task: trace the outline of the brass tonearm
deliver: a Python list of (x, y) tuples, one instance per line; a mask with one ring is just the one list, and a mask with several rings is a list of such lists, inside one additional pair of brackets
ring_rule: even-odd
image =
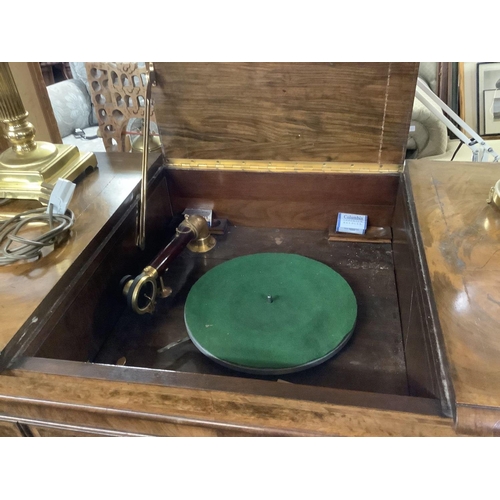
[(210, 233), (207, 221), (202, 216), (194, 214), (186, 216), (176, 229), (176, 234), (168, 244), (137, 277), (127, 276), (122, 279), (123, 293), (126, 297), (129, 307), (138, 314), (153, 313), (158, 297), (166, 299), (172, 292), (171, 288), (165, 287), (162, 277), (170, 264), (180, 253), (186, 247), (193, 252), (200, 253), (209, 252), (216, 244), (215, 238)]

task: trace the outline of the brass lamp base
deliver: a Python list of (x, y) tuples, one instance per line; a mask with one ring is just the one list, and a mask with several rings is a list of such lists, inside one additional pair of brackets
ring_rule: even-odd
[(55, 145), (38, 141), (34, 150), (23, 153), (18, 153), (11, 148), (0, 155), (0, 198), (29, 199), (37, 200), (41, 195), (41, 183), (55, 184), (58, 178), (64, 178), (72, 181), (89, 168), (96, 168), (97, 160), (94, 153), (80, 153), (77, 147), (73, 145), (59, 144)]

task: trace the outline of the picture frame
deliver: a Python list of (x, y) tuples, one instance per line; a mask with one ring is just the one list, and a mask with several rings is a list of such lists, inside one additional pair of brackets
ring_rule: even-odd
[(496, 135), (500, 135), (500, 62), (483, 62), (477, 64), (477, 114), (478, 132), (480, 136)]
[(483, 99), (484, 101), (484, 135), (500, 135), (500, 89), (496, 89), (494, 90), (485, 90)]

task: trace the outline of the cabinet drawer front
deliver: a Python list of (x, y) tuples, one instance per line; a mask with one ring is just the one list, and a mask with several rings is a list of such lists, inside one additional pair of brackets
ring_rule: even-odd
[(89, 429), (66, 426), (62, 427), (56, 426), (47, 426), (30, 424), (26, 426), (33, 437), (98, 437), (109, 436), (109, 434), (96, 429)]
[[(151, 426), (151, 429), (146, 433), (138, 433), (133, 430), (112, 430), (87, 427), (52, 424), (45, 425), (37, 423), (35, 424), (26, 424), (27, 433), (35, 437), (138, 437), (142, 436), (185, 437), (241, 437), (250, 435), (248, 433), (226, 430), (217, 430), (199, 426), (169, 424), (157, 422)], [(146, 422), (137, 421), (137, 426), (141, 429)]]

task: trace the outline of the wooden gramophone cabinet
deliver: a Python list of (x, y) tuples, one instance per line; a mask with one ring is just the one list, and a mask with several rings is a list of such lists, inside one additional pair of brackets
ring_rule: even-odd
[[(0, 435), (51, 436), (124, 435), (191, 436), (288, 435), (411, 436), (495, 435), (500, 421), (500, 251), (500, 212), (484, 201), (498, 174), (494, 165), (422, 161), (404, 162), (418, 63), (155, 63), (157, 85), (152, 92), (164, 152), (149, 168), (146, 250), (142, 251), (135, 244), (137, 200), (140, 176), (140, 155), (119, 153), (97, 154), (98, 169), (79, 179), (71, 206), (77, 218), (70, 241), (40, 261), (0, 268)], [(163, 349), (184, 336), (183, 305), (188, 289), (207, 269), (234, 257), (263, 251), (299, 253), (330, 265), (348, 281), (358, 298), (358, 322), (353, 337), (343, 351), (323, 365), (296, 374), (279, 377), (246, 376), (214, 364), (188, 343)], [(217, 247), (203, 255), (184, 250), (163, 278), (175, 293), (158, 304), (154, 315), (137, 315), (128, 309), (119, 283), (125, 274), (137, 274), (170, 239), (185, 208), (211, 208), (216, 218), (229, 221), (225, 235), (216, 235)], [(330, 230), (339, 212), (368, 214), (371, 231), (356, 241), (339, 240)], [(3, 207), (3, 211), (21, 211), (32, 202), (17, 201)]]

